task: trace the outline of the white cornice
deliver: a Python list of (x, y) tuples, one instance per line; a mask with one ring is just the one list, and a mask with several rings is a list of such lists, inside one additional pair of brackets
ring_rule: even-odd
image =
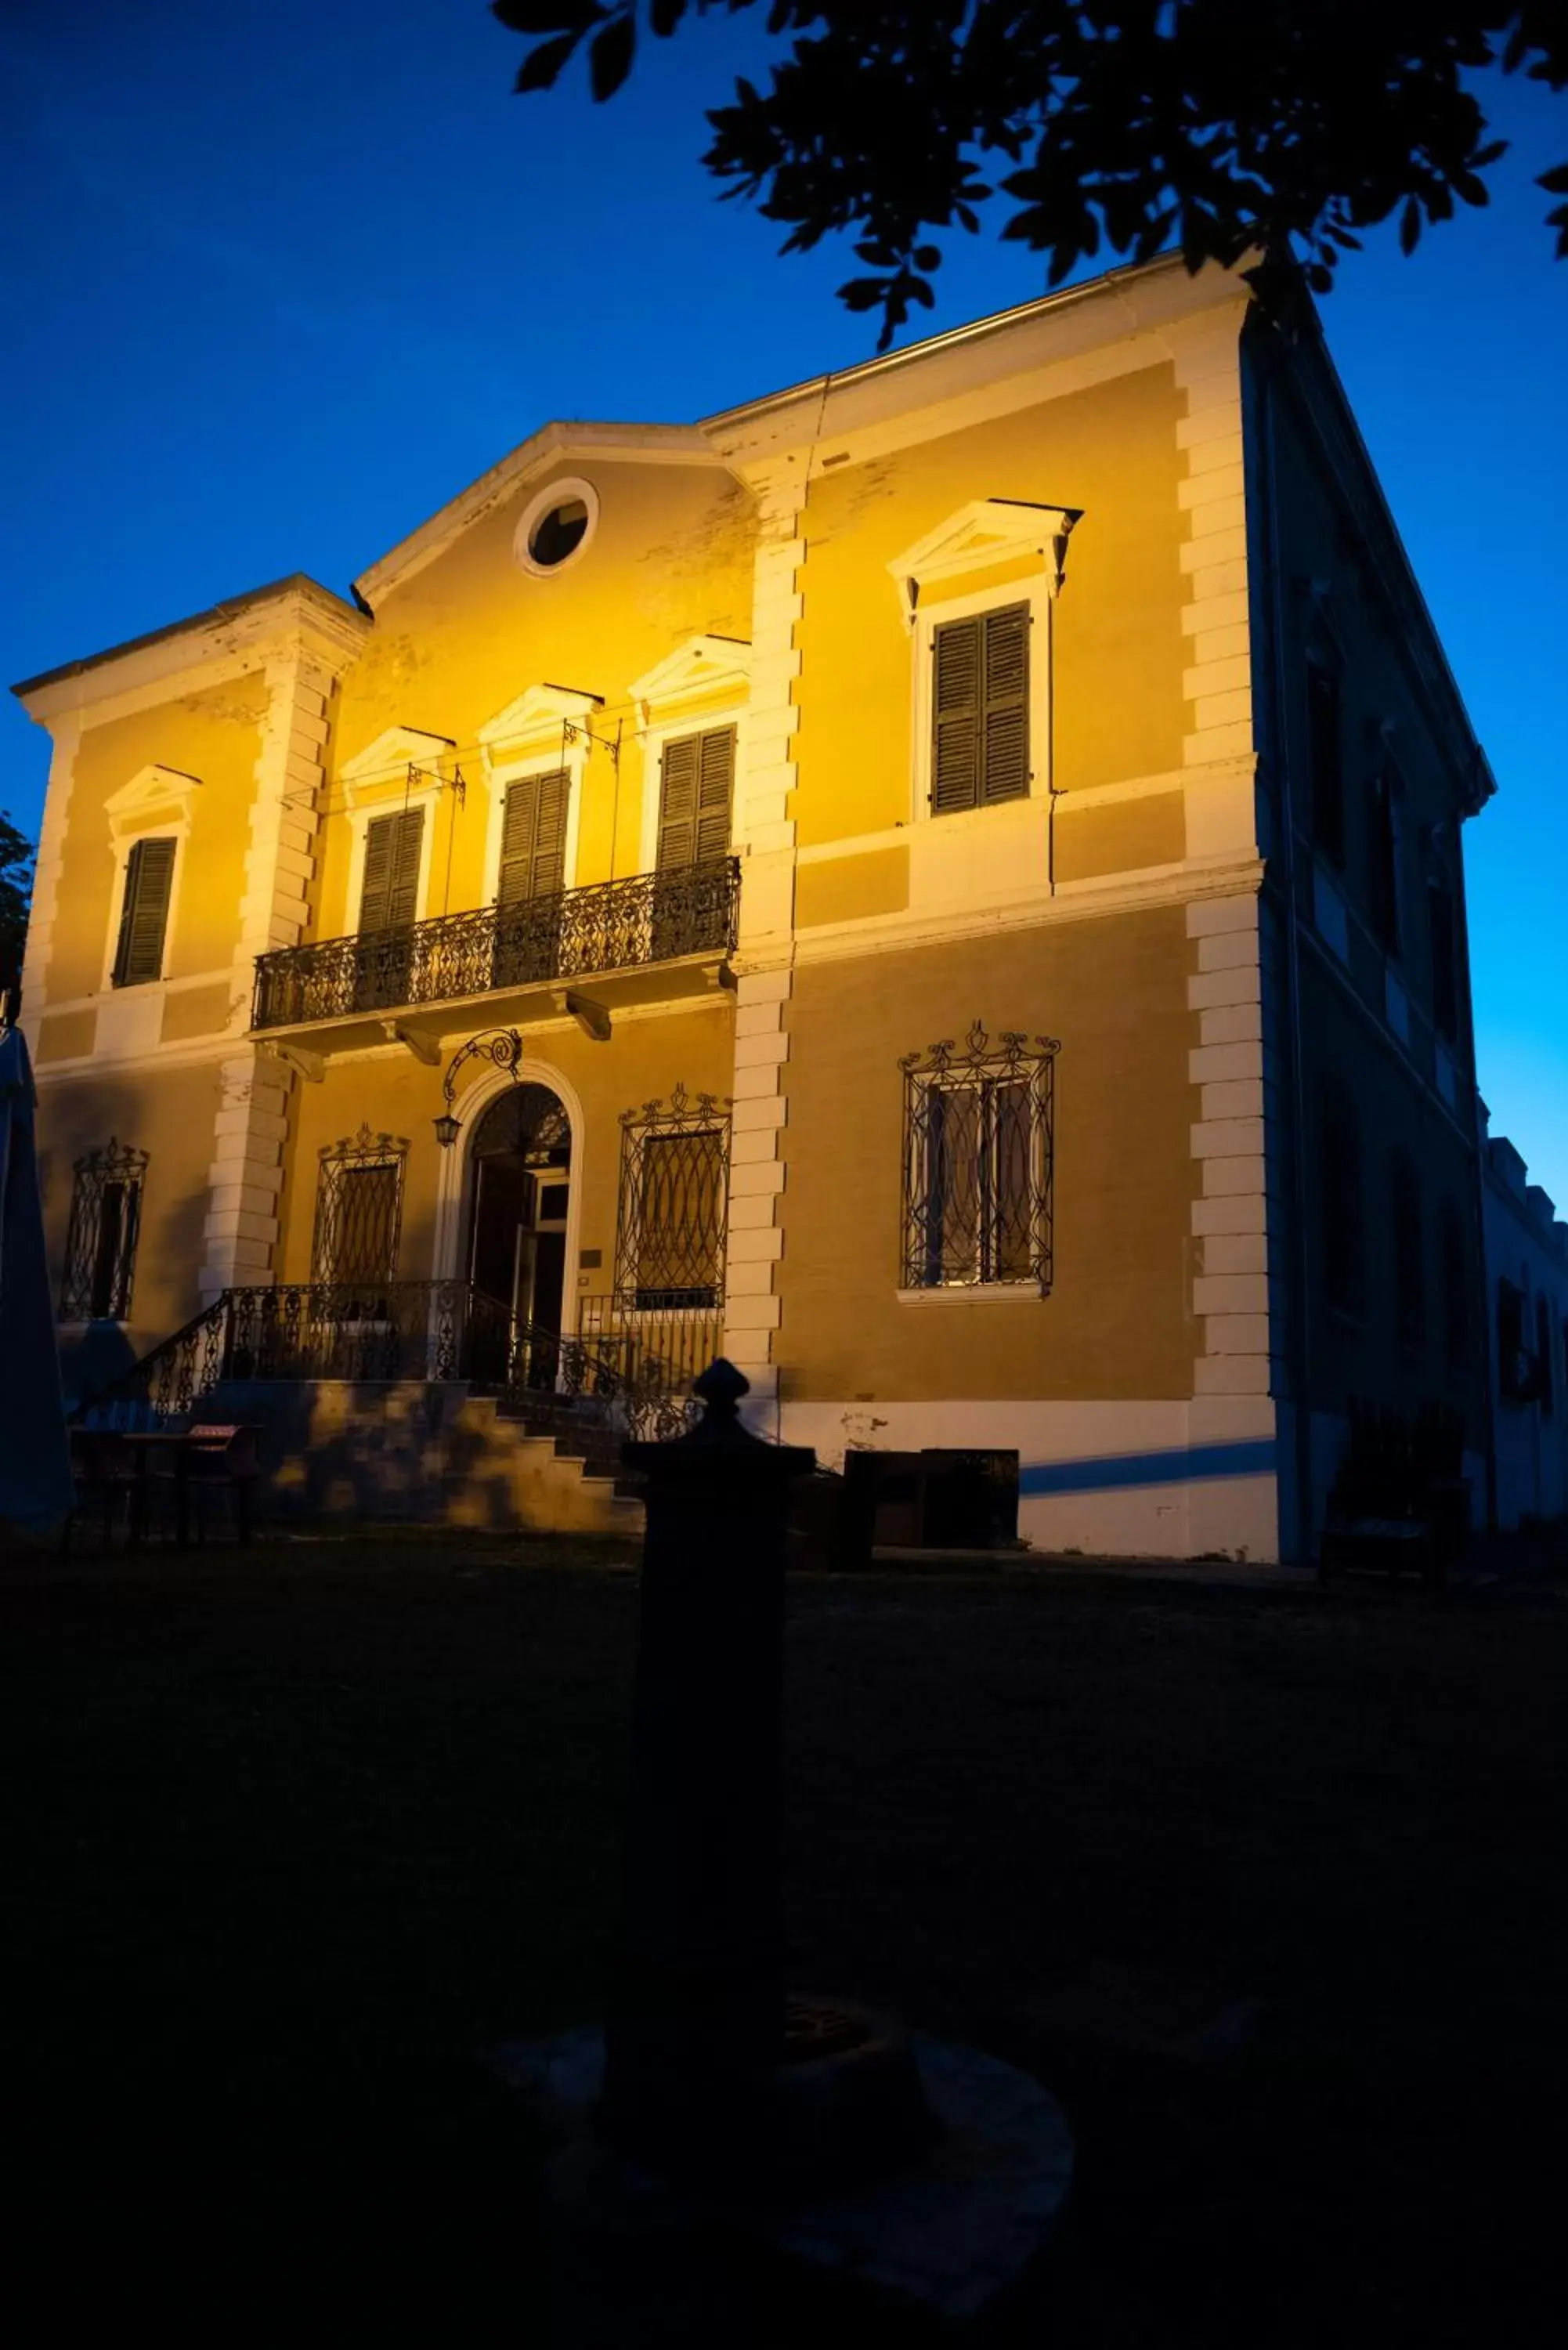
[(512, 496), (519, 487), (555, 463), (604, 460), (641, 464), (703, 464), (718, 467), (724, 462), (704, 434), (694, 426), (553, 421), (531, 436), (361, 574), (354, 583), (356, 593), (369, 606), (414, 577), (471, 525)]
[(370, 621), (303, 574), (232, 601), (116, 648), (44, 674), (13, 689), (31, 717), (47, 727), (67, 712), (80, 712), (88, 723), (106, 707), (161, 688), (199, 690), (215, 670), (233, 676), (237, 667), (263, 669), (272, 658), (306, 650), (336, 676), (356, 657), (370, 627)]
[(857, 444), (870, 435), (885, 436), (895, 419), (919, 439), (918, 417), (983, 389), (1005, 409), (1004, 384), (1074, 360), (1081, 364), (1109, 346), (1135, 341), (1146, 345), (1143, 365), (1170, 355), (1163, 338), (1206, 312), (1233, 310), (1239, 326), (1251, 297), (1238, 274), (1210, 264), (1190, 277), (1178, 255), (1121, 270), (832, 375), (826, 375), (703, 420), (701, 430), (742, 478), (753, 482), (781, 463), (817, 467), (816, 451), (833, 459), (843, 450), (853, 463), (867, 452)]

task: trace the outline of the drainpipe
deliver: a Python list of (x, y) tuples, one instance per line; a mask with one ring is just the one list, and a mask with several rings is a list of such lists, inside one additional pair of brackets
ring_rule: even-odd
[(1296, 1533), (1299, 1561), (1310, 1560), (1313, 1531), (1313, 1455), (1309, 1377), (1311, 1295), (1307, 1260), (1306, 1128), (1301, 1020), (1299, 917), (1292, 766), (1285, 715), (1289, 682), (1285, 653), (1284, 600), (1279, 546), (1276, 446), (1273, 420), (1277, 346), (1270, 338), (1265, 366), (1259, 369), (1261, 396), (1258, 404), (1265, 494), (1263, 503), (1264, 557), (1270, 593), (1273, 699), (1269, 754), (1278, 784), (1284, 912), (1284, 957), (1287, 1005), (1286, 1036), (1294, 1132), (1291, 1158), (1292, 1241), (1293, 1431), (1297, 1492)]

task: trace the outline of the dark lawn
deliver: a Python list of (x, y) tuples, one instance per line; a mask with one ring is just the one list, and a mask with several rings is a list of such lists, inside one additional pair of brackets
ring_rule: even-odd
[[(789, 1895), (800, 1981), (883, 2004), (1038, 2070), (1066, 2103), (1080, 2140), (1081, 2195), (1070, 2235), (1002, 2331), (1016, 2340), (1097, 2345), (1538, 2342), (1560, 2327), (1563, 2114), (1568, 2111), (1568, 1602), (1553, 1589), (1318, 1591), (1037, 1570), (793, 1583), (789, 1627)], [(54, 2261), (53, 2288), (141, 2314), (162, 2294), (208, 2308), (208, 2338), (228, 2340), (268, 2286), (286, 2282), (298, 2326), (346, 2298), (361, 2331), (384, 2331), (439, 2280), (439, 2332), (591, 2343), (798, 2340), (830, 2321), (786, 2289), (713, 2271), (654, 2293), (607, 2274), (562, 2281), (536, 2202), (537, 2145), (479, 2059), (489, 2045), (598, 2012), (606, 1986), (635, 1604), (632, 1575), (540, 1546), (401, 1539), (11, 1571), (0, 1584), (4, 2135), (13, 2167), (8, 2235)], [(875, 2313), (859, 2338), (898, 2338)]]

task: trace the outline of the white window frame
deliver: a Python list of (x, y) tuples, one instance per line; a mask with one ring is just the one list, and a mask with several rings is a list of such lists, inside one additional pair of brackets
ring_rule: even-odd
[(579, 729), (563, 754), (558, 741), (554, 750), (538, 751), (487, 764), (488, 800), (481, 901), (486, 907), (497, 904), (507, 788), (514, 783), (530, 776), (566, 771), (568, 778), (566, 825), (563, 856), (563, 889), (576, 888), (581, 810), (589, 748)]
[[(156, 764), (144, 767), (105, 803), (114, 868), (109, 898), (109, 914), (101, 962), (100, 993), (113, 997), (134, 996), (154, 987), (167, 988), (169, 965), (175, 941), (191, 829), (192, 795), (201, 786), (200, 778)], [(163, 969), (156, 980), (137, 983), (130, 990), (115, 988), (113, 977), (125, 901), (130, 851), (139, 840), (171, 838), (176, 845), (163, 943)]]
[(663, 705), (639, 735), (644, 760), (639, 872), (650, 875), (656, 870), (662, 792), (662, 761), (667, 743), (689, 736), (730, 728), (735, 733), (730, 827), (726, 854), (734, 854), (739, 814), (747, 751), (747, 713), (745, 702), (737, 696), (732, 702), (684, 710), (676, 705)]
[(359, 920), (369, 827), (372, 821), (424, 809), (414, 921), (429, 920), (429, 897), (437, 813), (447, 788), (438, 776), (415, 789), (406, 785), (401, 792), (389, 791), (380, 802), (357, 798), (349, 812), (351, 830), (344, 937), (360, 936)]
[[(513, 555), (517, 566), (528, 577), (541, 580), (553, 580), (564, 575), (586, 555), (596, 536), (600, 510), (599, 492), (586, 477), (560, 476), (535, 492), (524, 509), (514, 530)], [(551, 508), (575, 499), (580, 500), (587, 507), (587, 520), (582, 537), (567, 556), (551, 566), (539, 563), (529, 551), (529, 541), (538, 522)]]
[[(1023, 579), (918, 607), (914, 617), (912, 697), (912, 818), (917, 824), (936, 820), (947, 826), (961, 819), (994, 816), (1001, 808), (1051, 795), (1053, 758), (1052, 690), (1054, 589), (1044, 571)], [(1028, 700), (1030, 777), (1028, 792), (1013, 801), (938, 814), (931, 805), (933, 751), (934, 650), (936, 629), (947, 623), (1008, 608), (1021, 603), (1028, 605), (1031, 617)]]
[[(169, 962), (175, 936), (190, 830), (189, 817), (180, 821), (116, 829), (112, 837), (117, 862), (109, 930), (105, 944), (101, 986), (103, 993), (119, 996), (169, 984)], [(124, 913), (131, 851), (140, 842), (169, 838), (176, 844), (161, 951), (161, 967), (155, 978), (119, 987), (114, 979), (119, 932)]]

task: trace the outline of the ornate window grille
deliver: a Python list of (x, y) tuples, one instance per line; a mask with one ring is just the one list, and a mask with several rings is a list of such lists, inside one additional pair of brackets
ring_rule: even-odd
[(945, 1039), (900, 1061), (904, 1075), (902, 1286), (910, 1289), (1032, 1284), (1046, 1294), (1053, 1273), (1053, 1136), (1054, 1040), (1006, 1030), (993, 1042), (977, 1019), (961, 1048)]
[(623, 1112), (615, 1274), (615, 1303), (622, 1311), (696, 1310), (715, 1307), (722, 1295), (730, 1134), (729, 1103), (704, 1092), (691, 1098), (678, 1083), (667, 1104), (656, 1099)]
[(321, 1147), (312, 1252), (312, 1281), (360, 1287), (390, 1282), (397, 1268), (404, 1173), (409, 1140), (362, 1126), (356, 1136)]
[(62, 1321), (127, 1320), (130, 1315), (143, 1182), (150, 1154), (110, 1139), (108, 1145), (93, 1149), (75, 1162), (73, 1192), (59, 1311)]

